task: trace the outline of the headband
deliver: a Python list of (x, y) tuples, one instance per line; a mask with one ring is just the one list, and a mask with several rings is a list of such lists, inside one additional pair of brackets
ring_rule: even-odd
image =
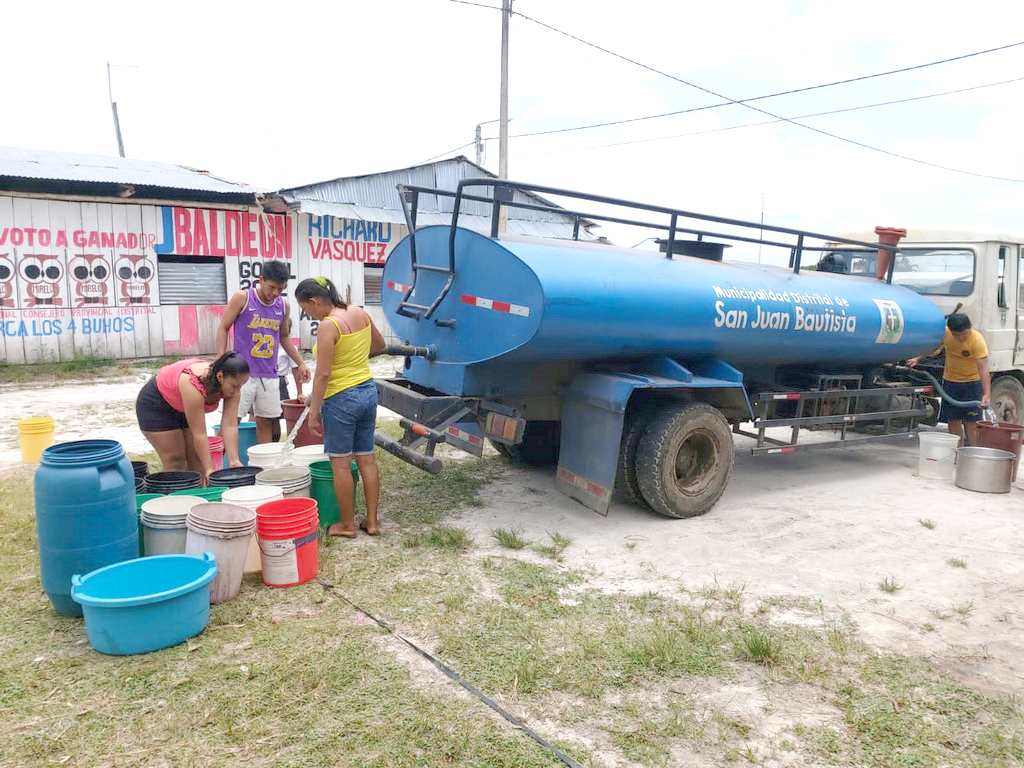
[(326, 277), (321, 275), (315, 278), (315, 282), (323, 288), (327, 290), (329, 281)]

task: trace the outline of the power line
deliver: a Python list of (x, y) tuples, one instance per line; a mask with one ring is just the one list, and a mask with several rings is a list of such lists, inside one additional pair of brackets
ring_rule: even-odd
[[(739, 100), (730, 100), (693, 108), (587, 125), (541, 131), (515, 135), (510, 138), (520, 138), (584, 130), (650, 120), (719, 108), (724, 106), (743, 105), (756, 101), (768, 99), (872, 79), (948, 63), (1024, 45), (1024, 41), (949, 58), (888, 71), (826, 83), (798, 88)], [(455, 3), (463, 0), (450, 0)]]
[(446, 156), (475, 144), (475, 140), (434, 156), (425, 160), (412, 164), (415, 165), (422, 165), (430, 162), (436, 159)]
[(515, 12), (521, 18), (612, 56), (720, 99), (725, 99), (731, 104), (738, 104), (767, 116), (846, 143), (910, 162), (969, 176), (1024, 184), (1024, 179), (1010, 178), (978, 173), (950, 167), (914, 158), (831, 133), (773, 113), (755, 106), (732, 99), (725, 95), (662, 71), (590, 42), (521, 13)]
[[(590, 146), (540, 152), (520, 153), (517, 157), (536, 155), (555, 154), (637, 144), (681, 138), (773, 124), (787, 121), (782, 118), (673, 135), (647, 138)], [(904, 103), (951, 95), (1024, 81), (1024, 77), (937, 93), (838, 109), (796, 116), (789, 120), (805, 119)]]

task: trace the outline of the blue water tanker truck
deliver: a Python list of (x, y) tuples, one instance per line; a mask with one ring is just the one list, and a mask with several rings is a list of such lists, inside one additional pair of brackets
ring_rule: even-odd
[[(735, 461), (734, 434), (752, 438), (753, 453), (782, 453), (912, 437), (918, 424), (936, 420), (929, 387), (898, 380), (889, 364), (934, 350), (943, 339), (944, 315), (933, 302), (891, 282), (892, 268), (882, 277), (810, 271), (826, 242), (886, 250), (889, 246), (498, 179), (468, 179), (452, 191), (399, 186), (410, 234), (390, 254), (383, 273), (382, 305), (395, 334), (403, 341), (391, 350), (405, 356), (401, 373), (376, 381), (382, 405), (399, 413), (406, 433), (396, 442), (378, 432), (378, 444), (430, 472), (441, 468), (434, 448), (443, 442), (480, 456), (487, 440), (502, 454), (533, 464), (556, 464), (556, 488), (605, 515), (615, 493), (669, 517), (689, 517), (707, 512), (725, 490)], [(622, 248), (600, 243), (500, 234), (502, 217), (517, 208), (554, 212), (580, 222), (607, 221), (654, 231), (660, 251)], [(785, 250), (789, 268), (721, 260), (725, 246), (735, 244)], [(451, 225), (416, 227), (419, 196), (451, 200)], [(460, 209), (469, 201), (485, 203), (491, 212), (489, 234), (459, 227)], [(586, 213), (550, 203), (540, 193), (601, 209)], [(837, 439), (797, 440), (807, 429), (838, 431)]]

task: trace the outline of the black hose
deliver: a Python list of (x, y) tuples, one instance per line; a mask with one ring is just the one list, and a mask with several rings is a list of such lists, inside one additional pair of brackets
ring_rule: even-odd
[(983, 407), (981, 401), (959, 401), (952, 398), (945, 392), (940, 383), (936, 378), (926, 371), (907, 366), (897, 365), (893, 365), (891, 369), (897, 372), (911, 375), (915, 374), (926, 377), (932, 384), (942, 400), (954, 407), (968, 409), (970, 408)]

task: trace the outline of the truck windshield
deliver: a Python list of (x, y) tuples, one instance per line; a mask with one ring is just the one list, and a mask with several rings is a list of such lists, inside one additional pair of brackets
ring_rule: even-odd
[(932, 248), (913, 248), (897, 251), (892, 283), (901, 285), (923, 295), (966, 296), (973, 292), (974, 283), (975, 257), (973, 251), (968, 249)]
[[(892, 282), (924, 295), (963, 296), (970, 295), (974, 288), (975, 255), (972, 250), (965, 248), (930, 248), (922, 247), (897, 250)], [(877, 256), (875, 251), (853, 250), (837, 250), (826, 253), (817, 266), (818, 271), (844, 272), (850, 274), (874, 275), (876, 271)]]

